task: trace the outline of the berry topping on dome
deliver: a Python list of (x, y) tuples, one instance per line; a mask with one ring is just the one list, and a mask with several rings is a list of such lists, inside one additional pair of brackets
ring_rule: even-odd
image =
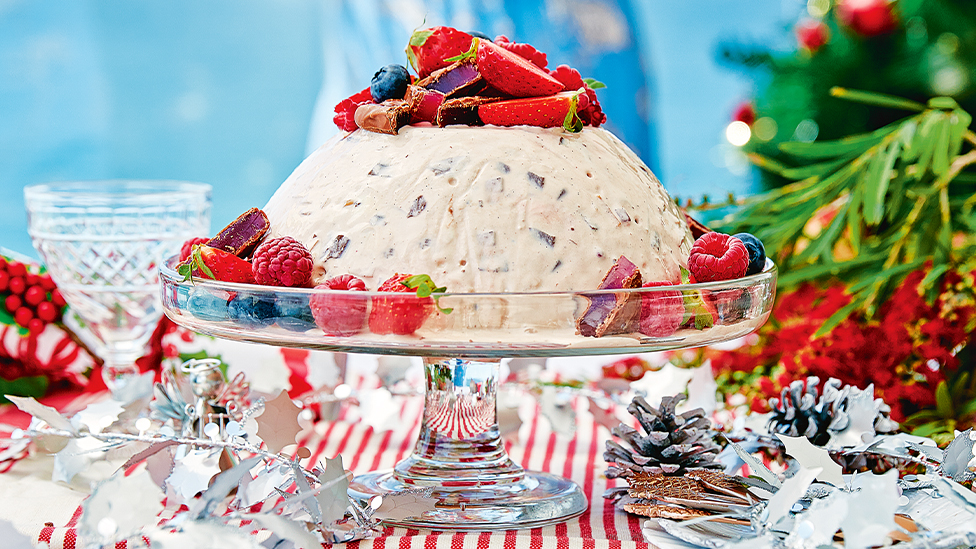
[(409, 74), (404, 66), (395, 64), (389, 64), (379, 69), (374, 75), (371, 81), (370, 89), (371, 97), (374, 102), (379, 103), (391, 99), (403, 99), (406, 93), (410, 80)]

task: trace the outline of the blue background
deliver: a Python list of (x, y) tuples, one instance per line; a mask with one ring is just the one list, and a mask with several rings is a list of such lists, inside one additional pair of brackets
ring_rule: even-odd
[(43, 181), (119, 178), (180, 179), (208, 182), (214, 186), (214, 231), (251, 206), (261, 206), (306, 155), (337, 131), (331, 121), (335, 103), (366, 86), (379, 65), (405, 62), (403, 50), (412, 28), (446, 24), (530, 43), (549, 54), (550, 68), (565, 62), (608, 85), (598, 93), (609, 117), (608, 126), (640, 154), (675, 196), (696, 198), (702, 195), (746, 194), (753, 190), (753, 175), (740, 164), (722, 135), (734, 108), (753, 93), (750, 77), (718, 63), (717, 46), (723, 40), (758, 42), (782, 48), (792, 47), (790, 27), (806, 3), (799, 0), (521, 0), (207, 0), (77, 0), (58, 2), (0, 0), (0, 241), (0, 246), (33, 254), (27, 234), (22, 195), (23, 185)]

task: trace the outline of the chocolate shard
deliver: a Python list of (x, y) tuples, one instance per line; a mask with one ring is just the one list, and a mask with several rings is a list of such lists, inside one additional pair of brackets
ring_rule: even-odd
[(251, 208), (242, 214), (223, 229), (207, 242), (208, 246), (232, 253), (242, 258), (246, 258), (261, 241), (269, 229), (270, 223), (265, 213), (258, 208)]
[(355, 115), (355, 123), (362, 129), (379, 133), (396, 134), (400, 128), (410, 123), (411, 116), (410, 111), (410, 105), (406, 100), (391, 99), (377, 105), (372, 103), (360, 105), (357, 109)]
[[(577, 329), (580, 334), (587, 337), (600, 337), (607, 335), (633, 332), (640, 313), (640, 295), (635, 293), (617, 293), (586, 296), (590, 304), (577, 320)], [(641, 287), (641, 276), (637, 267), (624, 256), (620, 256), (602, 280), (598, 289), (629, 289)]]
[(709, 228), (689, 215), (688, 212), (683, 209), (681, 210), (684, 215), (687, 223), (694, 239), (696, 239), (709, 232), (713, 232)]
[(459, 97), (476, 95), (488, 86), (480, 74), (473, 58), (459, 61), (436, 71), (416, 83), (417, 86), (442, 93), (447, 97)]
[(450, 99), (446, 99), (440, 106), (436, 120), (437, 126), (442, 127), (450, 125), (484, 125), (477, 112), (477, 106), (497, 101), (501, 98), (493, 97), (473, 96), (475, 97), (465, 97)]
[(439, 109), (445, 98), (443, 93), (434, 90), (430, 90), (417, 86), (409, 86), (405, 98), (409, 105), (409, 110), (411, 117), (411, 123), (423, 121), (434, 123), (436, 119)]
[(322, 260), (337, 259), (341, 257), (350, 241), (345, 235), (338, 234), (330, 246), (326, 251)]

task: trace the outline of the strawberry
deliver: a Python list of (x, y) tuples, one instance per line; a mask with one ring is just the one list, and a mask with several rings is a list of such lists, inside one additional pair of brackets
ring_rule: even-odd
[(397, 274), (385, 281), (378, 289), (378, 292), (407, 293), (414, 295), (376, 296), (372, 297), (372, 306), (368, 320), (369, 330), (376, 334), (389, 334), (408, 335), (413, 333), (421, 327), (435, 305), (442, 312), (449, 314), (452, 309), (441, 309), (435, 298), (431, 298), (431, 294), (445, 292), (446, 288), (436, 286), (428, 275)]
[(448, 60), (455, 61), (474, 55), (480, 73), (487, 83), (494, 88), (509, 95), (517, 97), (531, 97), (548, 96), (564, 90), (564, 84), (536, 65), (519, 55), (501, 46), (486, 40), (473, 39), (469, 51)]
[(220, 281), (251, 284), (255, 284), (251, 263), (223, 250), (203, 245), (199, 245), (193, 248), (189, 259), (178, 266), (178, 273), (184, 276), (184, 280), (190, 280), (193, 275)]
[(422, 30), (414, 31), (410, 38), (406, 51), (408, 59), (411, 65), (417, 72), (420, 78), (424, 78), (434, 71), (452, 64), (446, 59), (462, 54), (470, 48), (472, 41), (472, 36), (456, 29), (441, 26)]
[(583, 123), (577, 114), (579, 110), (587, 105), (587, 96), (580, 90), (573, 92), (562, 92), (552, 96), (508, 100), (485, 104), (478, 107), (478, 115), (484, 123), (503, 126), (527, 125), (541, 127), (556, 127), (561, 126), (568, 131), (577, 132), (582, 129)]

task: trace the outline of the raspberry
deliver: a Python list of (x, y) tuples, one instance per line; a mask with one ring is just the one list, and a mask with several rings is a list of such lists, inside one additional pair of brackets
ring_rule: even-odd
[(749, 264), (749, 253), (742, 241), (729, 235), (716, 232), (710, 232), (697, 239), (692, 247), (689, 259), (689, 270), (697, 282), (706, 282), (726, 280), (742, 277), (747, 271)]
[(546, 69), (548, 62), (546, 54), (537, 50), (537, 49), (526, 43), (519, 43), (511, 42), (505, 35), (500, 35), (495, 38), (494, 43), (524, 58), (532, 63), (542, 69)]
[[(639, 324), (639, 332), (650, 337), (667, 337), (673, 334), (681, 325), (685, 314), (685, 308), (682, 293), (676, 290), (670, 291), (658, 291), (642, 293), (641, 298), (641, 308)], [(671, 286), (672, 282), (664, 281), (650, 281), (643, 284), (643, 288), (665, 286)]]
[(603, 112), (598, 100), (595, 90), (591, 89), (583, 80), (581, 74), (575, 69), (567, 65), (560, 65), (556, 69), (549, 71), (549, 74), (564, 85), (567, 90), (575, 91), (582, 87), (586, 89), (588, 104), (577, 112), (584, 124), (597, 127), (606, 122), (607, 117)]
[[(342, 337), (353, 335), (361, 331), (366, 319), (367, 296), (344, 295), (328, 292), (320, 292), (312, 295), (309, 303), (314, 320), (319, 327), (326, 335)], [(322, 290), (366, 291), (365, 283), (360, 279), (349, 274), (345, 274), (327, 280), (314, 288)]]
[(252, 270), (256, 283), (264, 285), (294, 287), (305, 287), (310, 283), (313, 266), (312, 258), (307, 248), (293, 238), (287, 236), (266, 240), (255, 251), (252, 260)]
[(194, 245), (205, 245), (209, 240), (209, 238), (203, 237), (193, 237), (184, 242), (181, 247), (180, 254), (180, 262), (185, 262), (190, 256)]
[(356, 110), (360, 105), (373, 102), (370, 88), (367, 88), (343, 100), (337, 104), (334, 110), (337, 114), (333, 118), (335, 124), (341, 129), (345, 131), (353, 131), (358, 128), (354, 119)]

